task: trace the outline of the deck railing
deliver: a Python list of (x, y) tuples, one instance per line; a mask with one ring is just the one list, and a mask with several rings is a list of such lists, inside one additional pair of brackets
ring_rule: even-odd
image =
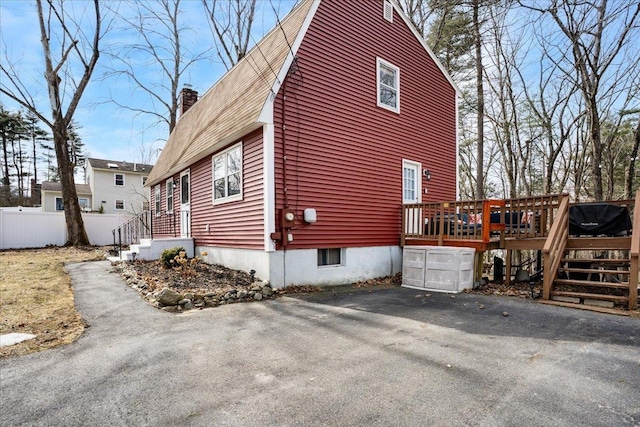
[(546, 196), (515, 198), (503, 200), (483, 200), (411, 204), (403, 205), (402, 226), (402, 245), (411, 240), (434, 241), (441, 245), (446, 241), (450, 243), (457, 241), (473, 241), (487, 243), (491, 241), (503, 241), (507, 238), (547, 238), (557, 212), (563, 195), (550, 195)]
[(547, 300), (549, 299), (551, 287), (555, 277), (555, 273), (557, 270), (563, 257), (567, 242), (569, 229), (569, 196), (564, 196), (557, 211), (557, 216), (548, 235), (543, 248), (544, 271), (551, 273), (543, 275), (543, 299)]

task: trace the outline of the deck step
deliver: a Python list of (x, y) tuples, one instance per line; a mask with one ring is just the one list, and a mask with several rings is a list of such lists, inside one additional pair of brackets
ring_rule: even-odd
[(618, 283), (583, 280), (561, 279), (555, 279), (553, 283), (559, 285), (569, 285), (578, 286), (597, 287), (610, 288), (629, 289), (629, 282), (622, 282)]
[(629, 274), (629, 270), (614, 270), (591, 268), (592, 269), (586, 268), (560, 267), (559, 267), (557, 271), (572, 272), (580, 273), (607, 274)]
[(608, 308), (588, 305), (564, 302), (549, 300), (538, 300), (538, 302), (543, 304), (550, 305), (573, 308), (603, 313), (610, 314), (625, 316), (629, 316), (631, 314), (629, 312), (617, 309)]
[(588, 259), (566, 258), (562, 258), (560, 263), (571, 262), (582, 262), (596, 264), (615, 263), (626, 264), (630, 264), (630, 259), (626, 258), (622, 259), (602, 259), (598, 258), (594, 259)]
[(579, 298), (583, 299), (600, 300), (610, 301), (617, 302), (628, 302), (628, 296), (619, 296), (603, 294), (585, 293), (574, 292), (564, 291), (551, 291), (549, 295), (556, 296), (562, 296)]

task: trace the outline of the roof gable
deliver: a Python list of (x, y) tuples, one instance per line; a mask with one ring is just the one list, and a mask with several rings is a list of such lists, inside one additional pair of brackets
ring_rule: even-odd
[[(179, 119), (147, 181), (147, 185), (151, 186), (180, 171), (197, 161), (215, 152), (272, 119), (271, 109), (273, 100), (295, 58), (295, 54), (315, 13), (321, 0), (302, 0), (285, 18), (248, 52), (246, 56), (224, 75)], [(395, 0), (391, 0), (394, 10), (398, 14), (457, 93), (459, 89)]]

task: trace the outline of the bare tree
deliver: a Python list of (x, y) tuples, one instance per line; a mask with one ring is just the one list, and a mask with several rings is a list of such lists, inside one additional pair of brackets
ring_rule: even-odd
[[(142, 92), (148, 102), (143, 106), (133, 105), (129, 102), (123, 103), (115, 99), (109, 100), (119, 107), (136, 113), (154, 117), (157, 123), (166, 123), (170, 134), (174, 130), (178, 116), (179, 86), (184, 75), (193, 64), (204, 58), (209, 49), (205, 48), (197, 52), (192, 52), (183, 45), (183, 40), (191, 28), (182, 24), (181, 0), (161, 0), (157, 1), (137, 1), (126, 3), (111, 3), (122, 22), (121, 32), (134, 36), (136, 41), (132, 42), (128, 40), (115, 46), (108, 54), (114, 63), (105, 74), (105, 78), (124, 76), (131, 82), (134, 92)], [(127, 5), (133, 6), (133, 10), (125, 9)], [(160, 76), (153, 80), (150, 75)], [(150, 74), (150, 70), (157, 71)]]
[[(604, 196), (602, 165), (604, 148), (601, 130), (602, 117), (601, 106), (603, 96), (612, 96), (615, 91), (611, 88), (619, 83), (606, 81), (607, 74), (618, 59), (624, 55), (625, 49), (637, 40), (639, 28), (637, 24), (640, 13), (640, 2), (612, 2), (612, 8), (607, 0), (571, 1), (562, 1), (554, 0), (544, 6), (521, 1), (521, 5), (544, 15), (548, 14), (566, 39), (569, 53), (559, 58), (558, 63), (563, 65), (566, 75), (573, 78), (584, 99), (588, 140), (591, 150), (591, 170), (594, 188), (594, 198), (601, 201)], [(637, 54), (635, 59), (632, 58), (628, 67), (636, 68), (638, 64)]]
[[(93, 0), (91, 12), (83, 6), (74, 10), (74, 2), (66, 3), (62, 0), (37, 0), (36, 4), (44, 64), (44, 84), (47, 88), (50, 110), (50, 116), (45, 112), (45, 108), (37, 103), (36, 98), (30, 91), (31, 80), (27, 81), (25, 70), (18, 70), (16, 63), (9, 58), (5, 61), (0, 62), (0, 69), (3, 77), (0, 81), (0, 91), (38, 117), (52, 132), (62, 191), (63, 203), (68, 235), (67, 245), (88, 245), (89, 241), (81, 214), (74, 179), (74, 164), (70, 157), (68, 128), (82, 96), (89, 82), (100, 54), (99, 45), (102, 34), (102, 19), (98, 0)], [(79, 18), (74, 12), (82, 13)]]
[(218, 56), (227, 70), (231, 69), (237, 62), (245, 56), (248, 50), (255, 13), (256, 0), (202, 0), (203, 5), (207, 14), (216, 45), (217, 52)]

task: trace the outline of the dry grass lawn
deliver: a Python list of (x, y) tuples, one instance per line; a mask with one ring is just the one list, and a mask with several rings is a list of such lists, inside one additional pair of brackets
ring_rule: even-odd
[(75, 309), (73, 293), (70, 278), (64, 268), (64, 263), (71, 263), (104, 259), (105, 250), (93, 247), (83, 248), (52, 247), (41, 249), (5, 251), (0, 252), (0, 335), (14, 332), (35, 334), (36, 338), (17, 344), (0, 348), (0, 358), (30, 353), (47, 349), (72, 342), (80, 336), (84, 329), (84, 323)]

